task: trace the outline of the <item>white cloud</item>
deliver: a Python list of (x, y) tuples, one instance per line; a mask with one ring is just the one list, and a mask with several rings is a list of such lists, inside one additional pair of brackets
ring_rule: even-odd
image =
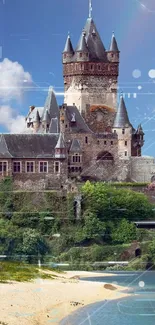
[(8, 132), (13, 133), (20, 133), (24, 130), (25, 124), (25, 117), (16, 113), (17, 112), (8, 105), (2, 105), (0, 108), (0, 125), (3, 125), (6, 129)]
[[(20, 100), (23, 94), (24, 89), (28, 84), (32, 83), (32, 78), (29, 72), (25, 72), (23, 67), (22, 66), (22, 65), (17, 62), (13, 62), (6, 58), (1, 62), (0, 63), (0, 98), (2, 102), (7, 102), (13, 99)], [(26, 80), (27, 82), (24, 81)]]
[(6, 58), (0, 63), (0, 121), (0, 125), (6, 128), (7, 132), (14, 133), (20, 133), (24, 130), (25, 124), (25, 117), (19, 114), (16, 110), (12, 108), (11, 100), (21, 101), (24, 93), (24, 88), (31, 86), (32, 82), (32, 78), (29, 72), (25, 72), (23, 66), (17, 62), (13, 62)]

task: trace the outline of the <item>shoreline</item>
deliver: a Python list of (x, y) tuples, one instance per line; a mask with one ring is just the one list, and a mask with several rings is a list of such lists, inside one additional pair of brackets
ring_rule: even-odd
[(45, 325), (51, 322), (55, 325), (59, 325), (61, 321), (75, 311), (90, 304), (105, 300), (109, 300), (122, 298), (129, 295), (126, 293), (120, 293), (119, 290), (126, 288), (113, 284), (112, 285), (111, 289), (103, 287), (106, 282), (100, 282), (79, 280), (79, 277), (86, 277), (109, 276), (113, 276), (102, 273), (70, 271), (60, 274), (50, 271), (46, 273), (52, 274), (58, 276), (53, 280), (45, 280), (39, 279), (32, 282), (16, 282), (4, 284), (0, 284), (0, 290), (1, 310), (0, 321), (4, 322), (8, 325), (31, 325)]

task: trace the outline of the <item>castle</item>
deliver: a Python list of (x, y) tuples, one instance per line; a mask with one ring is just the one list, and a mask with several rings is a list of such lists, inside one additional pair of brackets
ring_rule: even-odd
[(82, 32), (77, 47), (73, 47), (69, 34), (62, 54), (64, 83), (64, 104), (58, 107), (54, 91), (50, 88), (44, 107), (31, 106), (27, 116), (25, 129), (22, 134), (0, 134), (0, 171), (1, 177), (12, 176), (16, 188), (41, 190), (46, 189), (66, 189), (71, 180), (83, 181), (87, 180), (149, 182), (155, 178), (155, 170), (154, 157), (141, 157), (141, 149), (144, 143), (144, 133), (140, 124), (136, 129), (130, 123), (124, 99), (122, 94), (117, 108), (117, 87), (119, 71), (119, 64), (120, 54), (115, 36), (113, 33), (109, 49), (105, 48), (92, 18), (90, 9), (89, 17)]

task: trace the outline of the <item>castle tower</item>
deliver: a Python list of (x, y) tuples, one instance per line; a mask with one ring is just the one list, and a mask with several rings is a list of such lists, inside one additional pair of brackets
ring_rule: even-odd
[(113, 32), (111, 41), (109, 51), (107, 51), (107, 57), (109, 61), (115, 63), (119, 63), (119, 52), (120, 54), (117, 43), (114, 33), (115, 32)]
[(71, 62), (72, 57), (73, 57), (74, 52), (70, 37), (69, 34), (67, 38), (67, 39), (63, 53), (63, 62), (64, 64), (67, 63)]
[(44, 112), (42, 120), (42, 124), (43, 130), (47, 133), (49, 129), (50, 121), (51, 121), (49, 113), (47, 109), (44, 111)]
[(113, 128), (113, 132), (118, 134), (118, 154), (119, 158), (125, 159), (129, 159), (131, 156), (132, 136), (132, 132), (133, 128), (129, 120), (129, 119), (126, 107), (124, 100), (123, 95), (121, 95), (120, 100), (119, 106), (118, 108), (114, 122)]
[(88, 107), (95, 105), (105, 105), (116, 109), (117, 103), (117, 84), (119, 65), (119, 53), (115, 37), (113, 35), (110, 51), (106, 51), (91, 15), (91, 11), (90, 10), (89, 15), (77, 46), (74, 53), (71, 50), (71, 45), (67, 45), (67, 49), (70, 48), (70, 59), (66, 61), (66, 56), (64, 59), (64, 52), (63, 55), (63, 65), (64, 87), (65, 92), (64, 97), (64, 102), (69, 106), (75, 104), (81, 113), (86, 114)]
[(34, 132), (35, 134), (38, 130), (40, 126), (40, 116), (38, 111), (37, 109), (35, 117), (33, 121), (33, 126)]
[(142, 124), (140, 124), (137, 129), (136, 131), (135, 129), (132, 135), (132, 156), (141, 156), (141, 149), (144, 144), (144, 134), (143, 129), (141, 125)]
[(66, 158), (66, 150), (65, 146), (64, 137), (63, 133), (60, 133), (58, 141), (55, 148), (55, 158), (60, 158), (58, 159), (62, 158)]

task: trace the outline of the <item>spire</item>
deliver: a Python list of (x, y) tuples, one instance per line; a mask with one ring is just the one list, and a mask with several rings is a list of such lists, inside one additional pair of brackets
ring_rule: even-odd
[(84, 30), (80, 38), (78, 45), (76, 49), (76, 52), (88, 52), (87, 44), (86, 41), (85, 37), (85, 33)]
[(89, 0), (89, 18), (92, 18), (92, 0)]
[(47, 109), (48, 111), (48, 112), (50, 116), (50, 118), (55, 118), (56, 116), (59, 120), (59, 108), (57, 104), (56, 97), (54, 92), (53, 87), (50, 86), (49, 88), (48, 95), (46, 99), (44, 107), (44, 111), (43, 116)]
[(38, 111), (37, 109), (36, 114), (34, 118), (33, 122), (37, 122), (40, 123), (40, 116)]
[(118, 46), (115, 38), (114, 32), (113, 31), (111, 42), (109, 51), (118, 52), (119, 52)]
[(60, 133), (57, 144), (56, 143), (55, 150), (55, 158), (66, 158), (66, 150), (65, 146), (64, 137), (63, 133)]
[[(89, 52), (89, 56), (90, 60), (104, 60), (105, 58), (105, 48), (98, 32), (94, 22), (92, 18), (88, 18), (85, 25), (84, 30), (85, 41), (87, 45), (87, 51)], [(82, 34), (80, 39), (82, 39), (83, 35)]]
[(67, 39), (63, 53), (74, 53), (73, 47), (71, 42), (70, 35), (68, 35)]
[(58, 141), (56, 145), (55, 149), (65, 149), (64, 137), (62, 133), (60, 133)]
[(143, 129), (141, 125), (142, 124), (139, 124), (137, 129), (136, 133), (140, 134), (144, 134)]
[(48, 125), (50, 122), (50, 116), (48, 111), (47, 108), (44, 112), (42, 119), (42, 122), (46, 122)]
[(113, 128), (123, 128), (132, 126), (129, 120), (127, 111), (123, 96), (124, 95), (121, 95), (120, 100), (119, 106), (117, 111), (114, 123)]

